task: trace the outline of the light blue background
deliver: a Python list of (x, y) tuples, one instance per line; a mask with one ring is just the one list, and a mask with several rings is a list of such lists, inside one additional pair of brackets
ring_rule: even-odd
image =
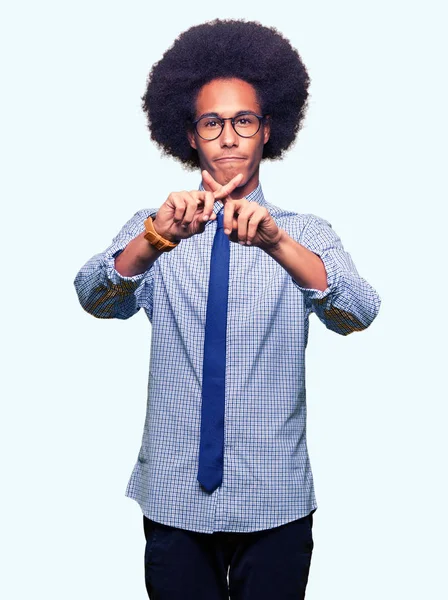
[(261, 179), (267, 200), (298, 212), (310, 212), (329, 220), (361, 273), (381, 295), (383, 307), (369, 330), (343, 337), (330, 332), (312, 315), (307, 356), (308, 444), (319, 506), (314, 519), (314, 551), (306, 600), (441, 600), (448, 597), (446, 578), (447, 499), (446, 488), (446, 241), (447, 163), (446, 6), (443, 2), (283, 2), (170, 3), (93, 1), (41, 2), (11, 2), (3, 8), (0, 28), (1, 60), (2, 333), (3, 365), (0, 428), (2, 487), (0, 597), (10, 600), (41, 597), (47, 600), (146, 599), (143, 580), (144, 542), (140, 509), (123, 494), (138, 452), (144, 420), (151, 329), (143, 311), (128, 321), (97, 321), (79, 307), (72, 280), (89, 257), (105, 249), (124, 223), (140, 208), (161, 206), (170, 191), (197, 188), (200, 177), (161, 155), (150, 140), (140, 102), (149, 70), (179, 33), (192, 25), (217, 17), (251, 18), (278, 28), (299, 51), (312, 77), (310, 108), (296, 145), (284, 161), (262, 165)]

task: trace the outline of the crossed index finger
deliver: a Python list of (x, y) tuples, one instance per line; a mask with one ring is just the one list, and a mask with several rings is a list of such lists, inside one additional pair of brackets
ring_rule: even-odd
[(213, 194), (215, 199), (221, 199), (226, 197), (230, 195), (234, 190), (241, 182), (244, 177), (242, 173), (240, 173), (230, 180), (227, 184), (223, 185), (219, 184), (212, 176), (208, 171), (204, 170), (202, 172), (203, 178), (208, 185), (212, 188)]

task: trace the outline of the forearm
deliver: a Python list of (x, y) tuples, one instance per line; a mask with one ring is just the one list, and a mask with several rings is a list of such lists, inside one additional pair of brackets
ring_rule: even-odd
[[(115, 268), (122, 276), (131, 277), (146, 272), (160, 256), (164, 251), (158, 250), (145, 239), (146, 230), (144, 230), (129, 242), (125, 248), (115, 259)], [(154, 231), (164, 238), (170, 241), (179, 243), (178, 240), (174, 240), (169, 234), (161, 230), (153, 217), (153, 223)]]
[(158, 250), (147, 241), (144, 237), (146, 232), (145, 230), (128, 243), (125, 248), (115, 259), (115, 268), (120, 275), (127, 277), (131, 277), (143, 273), (148, 270), (163, 252)]
[(310, 215), (303, 228), (298, 222), (291, 224), (293, 233), (279, 229), (280, 234), (267, 252), (288, 272), (294, 284), (301, 292), (306, 306), (316, 314), (326, 327), (342, 335), (346, 335), (354, 331), (360, 331), (368, 327), (377, 315), (381, 301), (380, 297), (368, 282), (360, 276), (349, 253), (345, 251), (341, 241), (329, 222), (315, 215)]
[(326, 269), (320, 257), (290, 237), (285, 230), (280, 230), (281, 234), (279, 241), (276, 245), (265, 250), (271, 257), (283, 267), (301, 287), (325, 291), (328, 286)]
[[(137, 312), (141, 305), (139, 299), (143, 289), (147, 297), (145, 306), (151, 311), (149, 300), (152, 296), (153, 274), (152, 264), (159, 255), (159, 251), (151, 247), (148, 241), (143, 238), (144, 222), (148, 215), (148, 209), (136, 213), (124, 226), (105, 251), (94, 256), (82, 267), (76, 276), (74, 283), (81, 306), (88, 312), (98, 318), (114, 318), (127, 319)], [(120, 265), (120, 261), (124, 261), (117, 271), (115, 263)], [(154, 216), (155, 210), (150, 210), (150, 214)], [(144, 250), (137, 249), (143, 246)], [(120, 259), (121, 254), (125, 257)], [(145, 257), (144, 251), (148, 253)]]

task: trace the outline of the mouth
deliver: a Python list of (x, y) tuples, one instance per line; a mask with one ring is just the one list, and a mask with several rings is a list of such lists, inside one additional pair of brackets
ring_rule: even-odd
[(214, 160), (217, 162), (221, 162), (236, 161), (245, 160), (245, 157), (235, 156), (224, 156), (222, 157)]

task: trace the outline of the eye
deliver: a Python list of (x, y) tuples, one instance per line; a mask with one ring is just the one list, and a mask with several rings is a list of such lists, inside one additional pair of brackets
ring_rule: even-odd
[(254, 123), (254, 119), (256, 119), (251, 115), (240, 115), (235, 121), (235, 122), (238, 126), (242, 126), (242, 127), (250, 125)]
[(209, 118), (211, 119), (205, 119), (201, 122), (201, 126), (205, 127), (206, 128), (215, 128), (220, 127), (220, 122), (215, 119)]

